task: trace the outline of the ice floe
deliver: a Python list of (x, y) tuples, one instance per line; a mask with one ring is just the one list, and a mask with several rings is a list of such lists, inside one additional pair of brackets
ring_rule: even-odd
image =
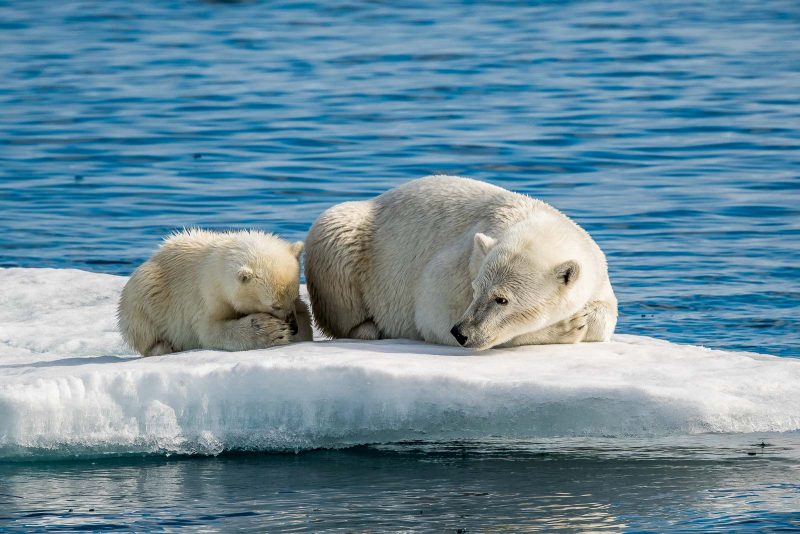
[(463, 349), (398, 340), (377, 342), (321, 341), (265, 350), (234, 353), (198, 351), (141, 359), (124, 346), (115, 326), (115, 305), (126, 278), (74, 270), (34, 269), (0, 269), (0, 458), (45, 454), (66, 455), (146, 453), (186, 453), (213, 454), (230, 450), (280, 451), (409, 440), (516, 439), (563, 437), (657, 437), (705, 433), (792, 432), (800, 429), (800, 360), (713, 350), (630, 335), (617, 335), (611, 343), (525, 347), (473, 353)]

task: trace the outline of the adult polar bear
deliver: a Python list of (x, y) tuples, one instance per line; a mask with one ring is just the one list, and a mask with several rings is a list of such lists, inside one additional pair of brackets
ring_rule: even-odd
[(448, 176), (431, 176), (406, 183), (369, 201), (347, 202), (328, 208), (313, 225), (306, 240), (306, 277), (315, 319), (322, 332), (330, 336), (365, 339), (406, 338), (451, 345), (458, 344), (478, 350), (499, 346), (609, 340), (616, 324), (617, 304), (607, 273), (605, 256), (589, 234), (549, 204), (480, 181)]

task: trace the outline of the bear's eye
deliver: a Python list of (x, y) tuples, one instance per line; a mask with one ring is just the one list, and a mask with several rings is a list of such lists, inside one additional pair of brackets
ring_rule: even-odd
[(508, 300), (506, 298), (500, 297), (496, 297), (495, 300), (496, 303), (504, 306), (508, 304)]

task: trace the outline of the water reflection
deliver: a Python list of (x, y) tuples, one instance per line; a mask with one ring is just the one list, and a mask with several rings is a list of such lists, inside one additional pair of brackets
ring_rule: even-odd
[(634, 447), (627, 451), (580, 442), (403, 444), (287, 455), (249, 455), (196, 459), (142, 458), (36, 464), (1, 464), (0, 501), (4, 525), (21, 527), (151, 528), (277, 530), (300, 531), (334, 529), (392, 531), (547, 531), (559, 528), (587, 531), (639, 529), (661, 530), (670, 525), (687, 529), (730, 528), (743, 521), (762, 529), (797, 525), (800, 502), (800, 469), (795, 438), (778, 437), (779, 450), (756, 456), (747, 455), (749, 450), (764, 452), (754, 444), (739, 443), (723, 450), (702, 442), (687, 447)]

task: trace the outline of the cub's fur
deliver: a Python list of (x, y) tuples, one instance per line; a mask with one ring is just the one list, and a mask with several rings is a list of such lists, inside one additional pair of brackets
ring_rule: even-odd
[(118, 308), (119, 327), (126, 342), (145, 357), (192, 349), (212, 349), (236, 351), (267, 347), (312, 339), (311, 324), (308, 309), (299, 297), (299, 258), (303, 248), (303, 242), (291, 244), (273, 235), (253, 230), (220, 232), (192, 229), (169, 236), (156, 253), (135, 271), (123, 289)]

